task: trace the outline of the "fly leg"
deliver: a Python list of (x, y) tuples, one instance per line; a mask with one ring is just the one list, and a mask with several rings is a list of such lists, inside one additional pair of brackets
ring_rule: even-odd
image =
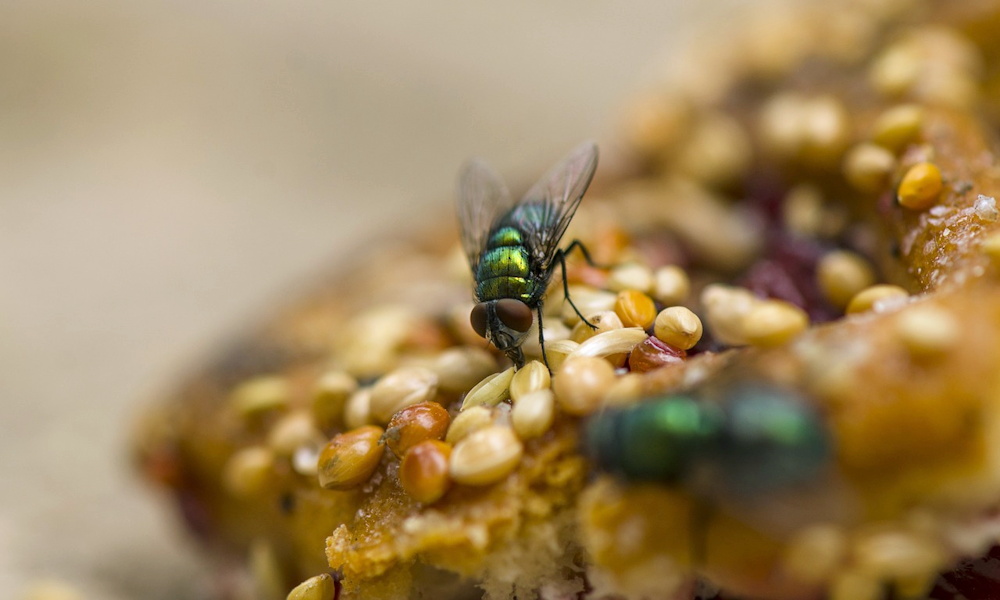
[[(560, 249), (556, 251), (555, 256), (562, 270), (562, 277), (565, 297), (579, 318), (592, 329), (597, 329), (597, 326), (588, 321), (573, 302), (570, 296), (568, 288), (568, 280), (566, 274), (566, 264), (565, 259), (566, 255), (574, 249), (578, 248), (590, 266), (599, 267), (594, 262), (585, 246), (578, 240), (574, 240), (564, 249)], [(550, 274), (555, 265), (550, 266)]]
[(551, 376), (552, 370), (547, 360), (547, 355), (545, 350), (542, 317), (542, 302), (539, 303), (536, 309), (537, 317), (539, 342), (543, 361)]

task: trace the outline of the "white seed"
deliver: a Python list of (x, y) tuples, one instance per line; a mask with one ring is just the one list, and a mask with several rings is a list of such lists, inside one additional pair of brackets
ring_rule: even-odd
[(819, 584), (829, 581), (845, 559), (847, 554), (847, 539), (842, 529), (831, 525), (813, 525), (797, 533), (789, 540), (783, 560), (784, 567), (795, 580), (810, 584)]
[[(575, 325), (571, 333), (570, 339), (579, 343), (583, 342), (599, 333), (616, 329), (620, 329), (624, 326), (621, 319), (615, 311), (603, 311), (602, 312), (586, 315), (590, 324), (595, 326), (596, 330), (582, 320)], [(546, 336), (546, 340), (550, 339)]]
[(222, 476), (223, 485), (226, 490), (235, 496), (243, 498), (251, 497), (264, 491), (271, 480), (274, 471), (275, 459), (274, 453), (268, 448), (257, 446), (252, 446), (240, 450), (229, 457), (223, 469)]
[(298, 448), (292, 456), (292, 466), (294, 471), (299, 474), (308, 477), (315, 477), (318, 473), (318, 461), (322, 446), (310, 446), (306, 445)]
[(301, 583), (290, 591), (285, 600), (333, 600), (336, 593), (335, 583), (329, 574), (323, 574), (311, 578)]
[(467, 391), (489, 374), (496, 371), (497, 363), (493, 355), (483, 348), (463, 346), (446, 350), (436, 357), (430, 367), (438, 376), (439, 386), (444, 391), (458, 393)]
[(722, 114), (711, 114), (701, 119), (679, 152), (676, 161), (676, 168), (684, 174), (707, 184), (718, 184), (732, 181), (744, 173), (752, 158), (753, 152), (748, 136), (736, 119)]
[(842, 309), (846, 307), (853, 297), (866, 288), (870, 287), (875, 281), (875, 275), (871, 267), (866, 260), (856, 253), (845, 250), (837, 250), (826, 253), (820, 260), (817, 266), (817, 279), (821, 290), (828, 301), (835, 306)]
[(291, 393), (289, 384), (285, 378), (278, 376), (260, 376), (247, 381), (239, 385), (232, 393), (230, 399), (231, 406), (244, 418), (253, 418), (263, 413), (286, 408), (289, 402)]
[(846, 314), (855, 314), (868, 311), (880, 312), (904, 305), (909, 297), (908, 291), (899, 286), (884, 284), (877, 284), (861, 291), (852, 298), (846, 309)]
[(566, 413), (579, 416), (588, 414), (600, 407), (606, 393), (615, 381), (614, 369), (605, 359), (583, 356), (570, 358), (559, 368), (553, 382), (553, 389), (560, 407)]
[(960, 327), (955, 317), (945, 309), (928, 306), (917, 306), (909, 309), (899, 314), (895, 322), (895, 329), (906, 347), (916, 357), (929, 357), (939, 355), (955, 347), (960, 340)]
[[(580, 313), (586, 315), (604, 311), (613, 310), (617, 295), (609, 291), (596, 289), (589, 286), (574, 285), (570, 287), (570, 297)], [(562, 320), (566, 325), (574, 326), (580, 319), (570, 302), (566, 301), (562, 303), (561, 314)]]
[(509, 393), (512, 400), (516, 403), (522, 397), (527, 394), (538, 391), (550, 389), (551, 381), (551, 377), (548, 368), (539, 361), (530, 361), (514, 373), (509, 388)]
[(571, 359), (578, 357), (604, 357), (631, 352), (634, 347), (649, 337), (643, 329), (636, 327), (628, 327), (600, 333), (586, 340), (567, 357)]
[(493, 424), (493, 415), (491, 410), (484, 406), (473, 406), (461, 411), (452, 421), (447, 431), (445, 441), (453, 445), (475, 431), (477, 431)]
[(316, 382), (311, 409), (316, 422), (322, 427), (333, 427), (343, 421), (344, 408), (348, 399), (358, 388), (358, 383), (352, 376), (342, 371), (330, 371), (322, 375)]
[(268, 435), (267, 445), (279, 457), (291, 457), (301, 446), (316, 446), (325, 441), (321, 431), (315, 426), (311, 414), (303, 409), (284, 416), (274, 425)]
[(525, 440), (540, 436), (549, 430), (553, 424), (555, 411), (554, 394), (550, 389), (540, 389), (521, 396), (514, 405), (511, 412), (511, 423), (514, 430), (520, 438)]
[(647, 293), (653, 288), (654, 278), (652, 271), (645, 265), (638, 263), (625, 263), (614, 267), (610, 273), (606, 285), (609, 290), (617, 292), (629, 289), (634, 289)]
[(411, 405), (434, 400), (437, 393), (438, 381), (437, 374), (429, 369), (422, 367), (402, 367), (385, 375), (373, 386), (370, 407), (372, 416), (379, 424), (386, 424), (397, 411)]
[(511, 428), (502, 426), (491, 426), (471, 433), (455, 445), (450, 458), (449, 471), (452, 479), (461, 484), (477, 486), (492, 484), (504, 478), (518, 466), (523, 453), (523, 445)]
[(605, 405), (624, 405), (631, 404), (644, 396), (646, 392), (645, 385), (645, 378), (641, 375), (637, 373), (627, 373), (616, 380), (608, 390), (604, 400)]
[(557, 370), (562, 363), (581, 345), (573, 340), (565, 339), (567, 340), (558, 340), (551, 343), (547, 342), (545, 348), (548, 365), (553, 371)]
[(895, 157), (891, 152), (882, 147), (872, 143), (863, 143), (855, 146), (845, 155), (843, 170), (848, 181), (858, 190), (864, 192), (876, 192), (882, 190), (886, 185), (890, 175), (895, 167)]
[(702, 304), (705, 308), (706, 323), (716, 339), (725, 344), (732, 345), (743, 345), (748, 343), (744, 327), (744, 318), (760, 301), (747, 289), (718, 284), (710, 284), (704, 288), (701, 298)]
[(782, 216), (784, 223), (789, 230), (800, 235), (814, 237), (820, 233), (823, 227), (824, 215), (823, 197), (816, 187), (809, 185), (798, 185), (790, 190), (784, 198), (782, 208)]
[[(917, 585), (929, 583), (946, 562), (945, 552), (938, 542), (920, 535), (905, 531), (878, 531), (861, 537), (855, 544), (853, 550), (853, 558), (862, 572), (876, 579), (883, 580), (892, 580), (911, 585)], [(918, 593), (925, 590), (917, 589)]]
[(249, 565), (256, 593), (254, 597), (271, 600), (279, 600), (285, 593), (285, 577), (276, 552), (271, 543), (264, 539), (258, 538), (251, 543), (249, 551)]
[(484, 406), (488, 407), (495, 406), (510, 397), (510, 386), (515, 371), (513, 366), (502, 372), (491, 374), (486, 377), (470, 390), (463, 400), (462, 411), (474, 406)]
[(758, 302), (744, 317), (742, 326), (744, 335), (748, 343), (757, 346), (770, 347), (783, 345), (807, 329), (809, 325), (808, 315), (800, 308), (787, 302), (772, 299)]
[(921, 106), (908, 104), (894, 107), (887, 110), (878, 117), (873, 126), (873, 141), (878, 144), (894, 152), (898, 151), (906, 145), (917, 139), (920, 135), (924, 120), (924, 110)]
[(685, 307), (681, 306), (673, 306), (664, 309), (658, 314), (654, 323), (654, 335), (659, 339), (676, 348), (684, 350), (690, 349), (702, 338), (703, 328), (701, 321), (697, 315)]
[(835, 578), (829, 592), (829, 600), (880, 600), (883, 596), (883, 584), (880, 580), (855, 570), (847, 570), (839, 573)]
[(654, 274), (654, 283), (652, 291), (653, 298), (664, 305), (678, 305), (683, 303), (687, 298), (690, 292), (690, 282), (687, 273), (675, 264), (658, 268)]
[(351, 395), (345, 406), (344, 415), (344, 424), (349, 431), (373, 423), (370, 406), (371, 402), (371, 388), (361, 388)]

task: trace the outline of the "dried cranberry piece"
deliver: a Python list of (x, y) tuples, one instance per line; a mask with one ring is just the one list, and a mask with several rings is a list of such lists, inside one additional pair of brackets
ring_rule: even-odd
[(1000, 598), (1000, 546), (994, 546), (986, 555), (973, 559), (964, 560), (952, 570), (939, 576), (932, 591), (929, 596), (929, 600), (982, 600)]
[(655, 337), (651, 336), (634, 348), (628, 357), (628, 364), (630, 371), (642, 373), (663, 367), (668, 365), (682, 362), (686, 356), (686, 352), (670, 345)]

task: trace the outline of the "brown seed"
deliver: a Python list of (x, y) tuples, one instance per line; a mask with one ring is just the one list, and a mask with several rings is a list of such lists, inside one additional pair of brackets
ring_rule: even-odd
[(703, 326), (698, 316), (684, 306), (672, 306), (665, 309), (658, 314), (654, 322), (654, 335), (665, 343), (682, 350), (690, 349), (701, 339), (703, 332)]
[(297, 586), (288, 593), (286, 600), (334, 600), (336, 593), (336, 588), (335, 583), (329, 574), (324, 574), (308, 579)]
[(556, 399), (563, 411), (573, 415), (586, 415), (597, 409), (601, 404), (605, 394), (615, 381), (614, 369), (606, 360), (592, 357), (574, 357), (562, 364), (553, 381), (553, 389)]
[(409, 406), (397, 412), (389, 422), (384, 437), (386, 443), (394, 454), (398, 457), (404, 456), (409, 449), (421, 442), (431, 439), (441, 439), (445, 436), (451, 420), (447, 410), (439, 404), (434, 402), (428, 402)]
[(897, 192), (898, 201), (903, 206), (912, 210), (925, 210), (936, 202), (943, 188), (942, 174), (935, 164), (924, 162), (912, 166), (906, 173), (900, 183)]
[(402, 367), (385, 375), (373, 386), (372, 391), (370, 408), (372, 416), (378, 423), (387, 423), (395, 413), (401, 409), (411, 405), (432, 400), (437, 395), (438, 380), (437, 375), (429, 369), (422, 367)]
[(618, 293), (614, 306), (614, 310), (621, 319), (622, 323), (625, 327), (639, 327), (645, 330), (652, 325), (656, 316), (656, 309), (655, 304), (651, 298), (639, 290), (625, 290)]
[(454, 448), (450, 461), (450, 476), (458, 483), (476, 486), (492, 484), (504, 478), (516, 468), (520, 461), (523, 453), (523, 446), (510, 427), (495, 425), (477, 431), (458, 442)]
[(453, 449), (450, 444), (437, 440), (426, 440), (415, 445), (403, 456), (399, 471), (399, 479), (401, 486), (405, 492), (418, 502), (428, 504), (435, 502), (447, 492), (451, 485), (451, 480), (449, 474), (449, 460)]
[(334, 490), (349, 490), (364, 484), (372, 475), (378, 466), (384, 451), (384, 446), (379, 441), (384, 432), (381, 427), (368, 425), (335, 436), (321, 452), (318, 464), (318, 476), (321, 487)]
[(628, 360), (630, 372), (642, 373), (654, 370), (662, 367), (681, 363), (686, 355), (685, 351), (674, 347), (655, 337), (649, 337), (633, 349)]
[(274, 475), (275, 455), (268, 447), (252, 446), (238, 451), (227, 460), (222, 475), (222, 481), (225, 489), (235, 496), (245, 498), (254, 496), (266, 490)]

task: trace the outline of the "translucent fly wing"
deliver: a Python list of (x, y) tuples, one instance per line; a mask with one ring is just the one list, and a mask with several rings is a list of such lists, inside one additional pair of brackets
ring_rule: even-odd
[(459, 220), (461, 240), (464, 251), (469, 261), (471, 269), (475, 272), (480, 256), (484, 249), (490, 230), (496, 221), (510, 210), (514, 203), (503, 181), (497, 173), (483, 161), (474, 159), (465, 164), (461, 170), (459, 179), (457, 213)]
[(532, 187), (520, 202), (540, 205), (542, 209), (541, 218), (521, 224), (528, 233), (533, 245), (533, 249), (546, 266), (550, 263), (562, 237), (593, 177), (598, 161), (598, 147), (592, 142), (585, 142), (577, 147)]

